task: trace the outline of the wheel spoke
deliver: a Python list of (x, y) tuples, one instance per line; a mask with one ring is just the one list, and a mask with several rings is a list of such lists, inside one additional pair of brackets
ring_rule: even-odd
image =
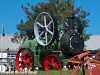
[(56, 63), (55, 62), (55, 58), (53, 56), (51, 60), (52, 64)]
[(46, 16), (44, 16), (44, 22), (45, 28), (47, 26), (46, 23)]
[(51, 31), (47, 28), (46, 27), (47, 32), (49, 32), (52, 36), (53, 34), (53, 32)]
[(49, 27), (53, 22), (53, 20), (52, 20), (48, 23), (47, 27)]
[(44, 34), (44, 31), (40, 33), (39, 38)]
[(43, 28), (44, 26), (38, 22), (36, 22), (36, 24)]
[(47, 31), (46, 33), (45, 31), (45, 39), (46, 45), (48, 42)]

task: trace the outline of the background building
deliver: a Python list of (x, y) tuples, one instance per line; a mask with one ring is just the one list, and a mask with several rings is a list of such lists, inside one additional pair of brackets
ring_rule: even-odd
[(21, 45), (16, 42), (13, 42), (12, 39), (15, 38), (11, 35), (0, 35), (0, 72), (2, 72), (14, 70), (15, 66), (15, 62), (16, 54), (20, 46)]
[(91, 38), (89, 40), (85, 42), (86, 48), (88, 50), (93, 50), (100, 49), (100, 35), (94, 35), (89, 37)]

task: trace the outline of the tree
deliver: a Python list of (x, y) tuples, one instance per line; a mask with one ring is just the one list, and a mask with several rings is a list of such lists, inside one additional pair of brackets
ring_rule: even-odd
[[(20, 23), (20, 24), (17, 25), (17, 29), (21, 31), (25, 31), (26, 32), (28, 30), (32, 30), (33, 28), (33, 24), (35, 20), (37, 15), (42, 12), (47, 12), (51, 14), (49, 15), (53, 15), (51, 16), (57, 19), (57, 24), (59, 25), (63, 24), (64, 20), (65, 22), (66, 16), (68, 20), (68, 17), (75, 15), (79, 15), (77, 16), (79, 20), (77, 21), (76, 22), (76, 18), (74, 22), (79, 26), (77, 27), (81, 26), (80, 31), (82, 32), (84, 31), (87, 26), (88, 28), (88, 20), (84, 19), (86, 18), (87, 15), (88, 17), (88, 13), (87, 13), (83, 10), (82, 10), (79, 8), (75, 8), (74, 5), (74, 0), (49, 0), (48, 3), (42, 3), (42, 2), (36, 5), (36, 6), (28, 4), (26, 5), (28, 6), (22, 6), (22, 7), (28, 18), (28, 21), (24, 23), (23, 24), (22, 19)], [(86, 36), (88, 35), (86, 34), (85, 34)]]
[(86, 33), (85, 30), (88, 26), (89, 25), (89, 21), (85, 18), (90, 14), (80, 8), (75, 8), (74, 4), (74, 0), (50, 0), (46, 3), (44, 3), (42, 2), (34, 6), (34, 5), (27, 4), (26, 6), (22, 6), (23, 9), (27, 16), (28, 19), (24, 24), (21, 20), (20, 24), (17, 25), (17, 29), (22, 33), (27, 33), (31, 35), (31, 37), (34, 36), (33, 29), (34, 22), (38, 14), (42, 12), (47, 12), (55, 19), (55, 23), (58, 27), (63, 25), (65, 21), (67, 21), (69, 25), (73, 27), (77, 27), (78, 31), (83, 39), (85, 40), (89, 39), (89, 34)]

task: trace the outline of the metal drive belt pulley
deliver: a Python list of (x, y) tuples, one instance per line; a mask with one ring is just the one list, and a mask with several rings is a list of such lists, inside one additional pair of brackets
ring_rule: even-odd
[(52, 18), (48, 13), (44, 12), (43, 12), (39, 14), (36, 18), (34, 25), (34, 33), (37, 41), (40, 45), (45, 46), (49, 45), (52, 41), (54, 37), (54, 23)]

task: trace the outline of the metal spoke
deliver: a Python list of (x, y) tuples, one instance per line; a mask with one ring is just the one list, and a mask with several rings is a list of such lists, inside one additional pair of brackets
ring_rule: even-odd
[(48, 42), (47, 31), (46, 33), (45, 31), (45, 35), (46, 45)]
[(43, 28), (44, 26), (38, 22), (36, 22), (36, 24)]
[(53, 20), (52, 20), (48, 23), (47, 27), (49, 27), (53, 22)]
[(45, 28), (47, 26), (46, 23), (46, 16), (44, 16), (44, 22)]
[(52, 64), (56, 63), (55, 62), (55, 58), (53, 56), (51, 60)]
[(44, 32), (44, 31), (40, 33), (40, 36), (42, 36)]
[(44, 33), (44, 31), (40, 33), (39, 37), (41, 37)]
[(51, 31), (47, 28), (46, 27), (47, 32), (49, 32), (52, 36), (53, 34), (53, 32)]

